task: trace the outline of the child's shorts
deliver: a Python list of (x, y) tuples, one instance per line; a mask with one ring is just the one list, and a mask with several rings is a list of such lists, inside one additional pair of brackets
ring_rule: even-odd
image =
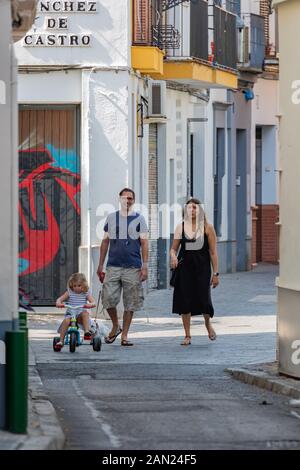
[(67, 308), (66, 312), (65, 313), (65, 318), (70, 318), (75, 316), (76, 319), (81, 313), (85, 311), (85, 309), (84, 308), (80, 309), (75, 309)]

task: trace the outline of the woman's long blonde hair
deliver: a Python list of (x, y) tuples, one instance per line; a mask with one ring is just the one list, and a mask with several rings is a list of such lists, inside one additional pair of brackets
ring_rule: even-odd
[(73, 290), (73, 287), (74, 283), (80, 282), (81, 283), (83, 292), (87, 292), (89, 289), (88, 283), (86, 278), (84, 274), (82, 273), (73, 273), (68, 280), (68, 282), (67, 284), (69, 289)]
[(208, 223), (206, 216), (206, 215), (203, 208), (202, 209), (202, 204), (199, 199), (192, 197), (188, 199), (184, 206), (183, 211), (183, 219), (185, 218), (187, 205), (191, 203), (195, 204), (199, 206), (199, 210), (203, 212), (204, 222), (205, 229)]

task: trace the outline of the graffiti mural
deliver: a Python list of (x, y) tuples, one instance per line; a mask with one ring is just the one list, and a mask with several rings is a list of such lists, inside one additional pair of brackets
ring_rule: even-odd
[(53, 304), (58, 295), (65, 289), (66, 281), (70, 274), (78, 269), (78, 248), (80, 241), (80, 182), (79, 159), (74, 142), (74, 110), (32, 110), (20, 110), (20, 134), (19, 159), (19, 274), (20, 284), (33, 300), (34, 304), (46, 305)]

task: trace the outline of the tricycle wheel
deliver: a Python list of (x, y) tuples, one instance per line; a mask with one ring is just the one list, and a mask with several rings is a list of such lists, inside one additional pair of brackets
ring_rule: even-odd
[(77, 336), (76, 332), (71, 332), (70, 335), (69, 349), (71, 353), (74, 353), (76, 349), (77, 340)]
[(101, 344), (102, 346), (101, 337), (99, 336), (95, 336), (92, 341), (93, 350), (98, 352), (99, 351), (101, 350)]

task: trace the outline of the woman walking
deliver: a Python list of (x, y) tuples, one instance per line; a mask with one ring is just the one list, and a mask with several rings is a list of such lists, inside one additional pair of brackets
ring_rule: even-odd
[[(175, 231), (174, 238), (170, 252), (170, 260), (171, 268), (176, 270), (176, 274), (174, 283), (173, 306), (173, 313), (181, 315), (185, 333), (185, 338), (181, 344), (186, 346), (191, 344), (191, 316), (203, 314), (210, 341), (216, 339), (216, 334), (211, 324), (211, 319), (214, 314), (214, 310), (211, 299), (210, 291), (211, 285), (215, 288), (219, 284), (218, 261), (216, 242), (216, 234), (213, 226), (207, 222), (204, 211), (199, 200), (195, 198), (190, 198), (186, 203), (184, 211), (183, 222), (177, 225)], [(176, 256), (180, 247), (179, 255)]]

